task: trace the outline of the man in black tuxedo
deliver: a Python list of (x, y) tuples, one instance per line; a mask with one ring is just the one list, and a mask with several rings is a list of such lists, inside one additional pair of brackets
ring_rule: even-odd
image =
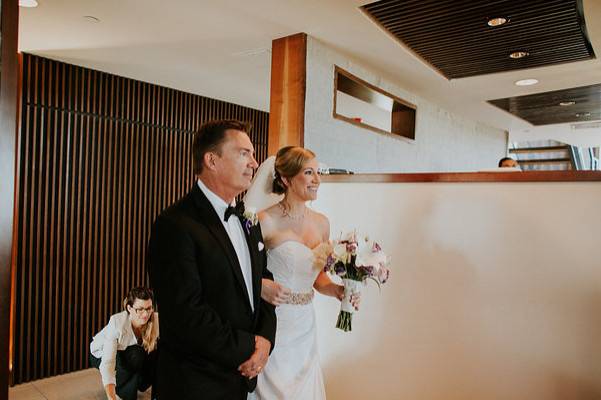
[(250, 186), (253, 170), (257, 165), (252, 144), (247, 134), (249, 127), (237, 120), (207, 122), (195, 135), (192, 149), (193, 167), (197, 180), (188, 194), (160, 214), (152, 228), (148, 254), (150, 279), (155, 292), (160, 314), (160, 340), (157, 373), (157, 387), (160, 400), (211, 399), (243, 399), (256, 387), (256, 377), (264, 368), (275, 339), (276, 320), (274, 307), (261, 299), (261, 281), (263, 277), (273, 278), (266, 268), (266, 255), (259, 224), (253, 219), (242, 216), (239, 203), (234, 209), (235, 197)]

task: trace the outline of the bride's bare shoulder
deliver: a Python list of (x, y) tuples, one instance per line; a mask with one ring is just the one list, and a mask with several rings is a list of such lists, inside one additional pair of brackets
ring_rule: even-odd
[(311, 214), (315, 220), (319, 223), (329, 224), (329, 220), (326, 215), (312, 209), (309, 209)]
[(261, 211), (257, 214), (258, 217), (261, 222), (266, 221), (270, 221), (277, 217), (278, 215), (277, 211), (278, 207), (274, 205), (270, 207)]
[(323, 237), (327, 238), (329, 237), (330, 225), (329, 220), (326, 215), (325, 215), (314, 210), (310, 210), (313, 220), (319, 228), (319, 230), (321, 233)]
[(277, 206), (272, 206), (268, 208), (261, 211), (257, 214), (259, 221), (261, 224), (261, 228), (264, 234), (274, 229), (277, 225)]

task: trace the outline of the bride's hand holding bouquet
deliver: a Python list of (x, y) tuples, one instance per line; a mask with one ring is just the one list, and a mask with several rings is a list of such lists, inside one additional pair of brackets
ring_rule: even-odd
[(316, 261), (324, 265), (324, 271), (342, 278), (344, 289), (344, 294), (341, 302), (341, 310), (338, 317), (336, 327), (345, 331), (352, 331), (352, 316), (357, 304), (356, 300), (360, 294), (362, 284), (368, 279), (374, 280), (379, 286), (388, 280), (390, 272), (388, 268), (389, 258), (382, 250), (378, 243), (372, 241), (367, 237), (361, 237), (354, 231), (331, 243), (331, 251), (322, 251), (321, 255), (316, 257)]

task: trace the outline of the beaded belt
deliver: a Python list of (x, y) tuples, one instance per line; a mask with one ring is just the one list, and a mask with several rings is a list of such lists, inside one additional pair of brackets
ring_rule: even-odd
[(311, 303), (314, 296), (314, 291), (312, 290), (311, 292), (303, 293), (294, 293), (296, 292), (291, 293), (287, 301), (286, 300), (286, 304), (297, 305), (305, 305)]

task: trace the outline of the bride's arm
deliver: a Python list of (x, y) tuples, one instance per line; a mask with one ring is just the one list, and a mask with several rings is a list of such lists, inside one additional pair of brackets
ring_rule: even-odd
[[(315, 281), (313, 286), (319, 293), (342, 300), (344, 296), (344, 286), (337, 284), (331, 280), (328, 274), (323, 271), (321, 271)], [(329, 220), (325, 216), (320, 214), (322, 220), (321, 227), (323, 241), (329, 241), (330, 229)], [(360, 303), (360, 296), (351, 295), (351, 304), (358, 310)]]
[[(315, 281), (313, 287), (321, 294), (337, 298), (337, 299), (342, 300), (344, 293), (344, 286), (334, 283), (330, 278), (326, 272), (321, 271)], [(330, 231), (329, 219), (324, 214), (319, 214), (319, 222), (322, 242), (326, 242), (329, 241)]]
[(330, 278), (325, 272), (321, 271), (315, 281), (313, 286), (321, 294), (337, 298), (337, 299), (342, 300), (344, 293), (344, 287), (333, 282)]
[(286, 303), (291, 293), (290, 289), (270, 279), (262, 278), (261, 298), (271, 304), (277, 306)]
[[(329, 296), (334, 297), (341, 301), (344, 296), (344, 286), (334, 283), (330, 278), (325, 272), (321, 271), (316, 280), (314, 284), (314, 288), (321, 294)], [(361, 299), (360, 295), (351, 294), (350, 301), (356, 310), (358, 310), (360, 305)]]

